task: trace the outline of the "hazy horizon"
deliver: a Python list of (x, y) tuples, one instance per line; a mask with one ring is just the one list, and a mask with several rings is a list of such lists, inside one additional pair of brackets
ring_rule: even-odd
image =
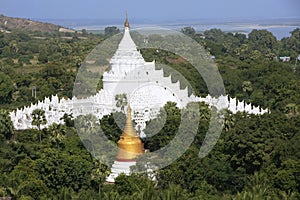
[[(265, 29), (273, 33), (276, 38), (279, 39), (290, 36), (290, 32), (295, 29), (300, 27), (300, 17), (298, 18), (292, 18), (270, 19), (269, 20), (263, 19), (240, 20), (230, 21), (223, 19), (224, 20), (206, 19), (189, 19), (177, 21), (165, 21), (157, 22), (149, 20), (134, 19), (130, 19), (130, 24), (133, 29), (137, 28), (152, 27), (158, 27), (170, 29), (178, 31), (187, 26), (192, 27), (198, 32), (203, 32), (210, 29), (216, 28), (220, 29), (225, 32), (239, 32), (247, 34), (254, 29)], [(35, 19), (35, 20), (47, 22), (57, 24), (69, 28), (76, 30), (80, 30), (85, 29), (91, 31), (103, 31), (106, 27), (111, 26), (115, 26), (121, 29), (123, 28), (124, 19), (60, 19)]]
[(300, 27), (300, 2), (296, 0), (266, 0), (262, 1), (258, 0), (231, 0), (225, 1), (221, 0), (201, 1), (196, 0), (184, 1), (176, 1), (166, 0), (162, 1), (156, 0), (142, 2), (138, 0), (123, 1), (111, 0), (113, 1), (93, 0), (89, 0), (82, 2), (76, 2), (69, 0), (60, 1), (56, 0), (49, 1), (27, 0), (20, 1), (14, 0), (0, 0), (0, 14), (10, 17), (16, 17), (39, 21), (52, 23), (77, 30), (84, 29), (94, 30), (104, 29), (105, 26), (116, 26), (120, 28), (123, 26), (126, 10), (133, 28), (141, 27), (145, 25), (162, 26), (177, 30), (185, 26), (195, 27), (196, 31), (201, 31), (212, 28), (219, 28), (225, 31), (240, 31), (249, 32), (250, 28), (266, 29), (271, 30), (278, 39), (287, 36), (296, 27)]

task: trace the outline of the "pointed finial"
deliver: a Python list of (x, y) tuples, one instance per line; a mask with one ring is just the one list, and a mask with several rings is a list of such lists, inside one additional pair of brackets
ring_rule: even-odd
[(127, 113), (127, 118), (131, 118), (131, 108), (129, 103), (128, 102)]
[(126, 10), (126, 19), (124, 25), (125, 27), (130, 28), (129, 22), (128, 19), (128, 14)]
[(132, 137), (136, 137), (138, 136), (133, 126), (133, 124), (131, 118), (131, 108), (129, 104), (128, 103), (127, 112), (127, 116), (126, 123), (124, 131), (124, 133)]

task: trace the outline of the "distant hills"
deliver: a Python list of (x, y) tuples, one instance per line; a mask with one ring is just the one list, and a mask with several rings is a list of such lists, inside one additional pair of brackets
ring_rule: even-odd
[(20, 18), (9, 17), (2, 15), (0, 15), (0, 31), (4, 32), (8, 32), (12, 30), (21, 30), (32, 31), (51, 32), (75, 32), (74, 30), (68, 29), (61, 26), (50, 23), (40, 22), (32, 20)]

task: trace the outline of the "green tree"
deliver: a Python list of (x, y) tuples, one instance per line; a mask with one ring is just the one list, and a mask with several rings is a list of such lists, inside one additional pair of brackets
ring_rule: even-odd
[(300, 186), (300, 179), (298, 175), (299, 175), (300, 166), (300, 162), (296, 160), (290, 159), (286, 159), (281, 165), (280, 169), (275, 176), (275, 185), (279, 188), (284, 191), (296, 191)]
[(58, 151), (56, 149), (52, 149), (44, 149), (44, 153), (42, 154), (40, 158), (35, 161), (35, 168), (40, 175), (40, 178), (46, 185), (50, 190), (59, 191), (62, 187), (70, 188), (76, 192), (83, 188), (88, 188), (90, 187), (93, 164), (89, 155), (85, 154), (77, 154), (79, 149), (70, 152), (62, 151), (58, 155)]
[(47, 52), (43, 51), (42, 50), (39, 54), (38, 59), (38, 61), (42, 64), (48, 63), (49, 59), (48, 58)]
[[(6, 177), (4, 177), (5, 185), (13, 198), (19, 198), (27, 196), (30, 197), (37, 197), (35, 196), (42, 197), (46, 193), (48, 192), (47, 188), (43, 182), (39, 179), (39, 176), (34, 166), (34, 161), (29, 158), (26, 158), (19, 161), (18, 165), (16, 165), (9, 175)], [(20, 153), (19, 155), (16, 156), (20, 156)]]
[(50, 137), (50, 141), (56, 144), (58, 151), (60, 151), (60, 145), (65, 137), (66, 133), (66, 130), (64, 125), (53, 123), (55, 124), (50, 125), (47, 129), (46, 131), (49, 133)]
[(94, 162), (94, 164), (95, 168), (92, 171), (92, 180), (94, 180), (98, 185), (98, 192), (100, 195), (101, 191), (101, 186), (105, 180), (108, 175), (110, 174), (110, 170), (109, 170), (108, 166), (107, 166), (100, 161), (98, 161)]
[(117, 112), (112, 114), (104, 116), (101, 120), (100, 122), (101, 126), (101, 128), (109, 140), (113, 141), (113, 142), (117, 143), (122, 132), (122, 130), (124, 130), (126, 120), (126, 116), (124, 113), (120, 112)]
[(160, 192), (161, 196), (160, 194), (161, 199), (168, 200), (181, 200), (188, 199), (187, 194), (186, 196), (186, 191), (182, 190), (179, 185), (169, 184), (168, 189), (161, 193)]
[(47, 122), (45, 114), (45, 111), (41, 109), (37, 109), (33, 110), (33, 111), (31, 115), (32, 117), (32, 125), (38, 126), (37, 127), (39, 131), (39, 139), (40, 143), (42, 142), (41, 131), (41, 125), (45, 125)]
[(60, 53), (64, 56), (69, 56), (71, 54), (72, 50), (72, 46), (70, 44), (66, 43), (59, 43), (58, 47), (59, 46), (58, 52), (62, 52)]
[(124, 108), (127, 104), (128, 103), (127, 96), (126, 94), (118, 94), (115, 96), (116, 106), (116, 107), (121, 108), (121, 111), (124, 112)]
[(153, 184), (148, 178), (145, 174), (132, 174), (129, 176), (128, 176), (124, 174), (120, 174), (115, 180), (115, 185), (117, 190), (120, 195), (131, 195), (136, 191), (142, 191), (143, 189), (147, 189), (149, 183), (150, 184), (154, 185)]
[(98, 129), (100, 125), (99, 121), (97, 117), (91, 114), (87, 114), (89, 115), (82, 115), (78, 117), (75, 119), (75, 123), (76, 127), (80, 134), (81, 134), (87, 137), (87, 139), (86, 143), (88, 141), (90, 144), (90, 149), (93, 156), (95, 156), (95, 146), (94, 141), (96, 141), (95, 137), (97, 137), (99, 129)]
[(84, 36), (84, 37), (88, 36), (88, 33), (86, 29), (82, 29), (81, 33), (82, 31), (82, 36)]
[(243, 81), (242, 86), (243, 93), (244, 91), (247, 95), (247, 97), (249, 97), (253, 91), (253, 89), (251, 81)]
[(3, 134), (6, 139), (11, 139), (14, 135), (14, 129), (13, 124), (10, 117), (8, 112), (6, 110), (0, 109), (0, 133)]
[(269, 189), (270, 191), (270, 187), (267, 183), (267, 177), (264, 175), (266, 174), (255, 173), (253, 177), (249, 178), (249, 180), (248, 184), (245, 189), (245, 190), (240, 193), (237, 194), (236, 197), (232, 198), (235, 200), (264, 200), (271, 199), (271, 197), (268, 193)]
[[(275, 147), (273, 142), (274, 138), (279, 137), (278, 132), (276, 132), (267, 128), (270, 123), (270, 116), (265, 115), (261, 116), (257, 116), (253, 115), (248, 116), (244, 113), (237, 113), (235, 116), (235, 126), (228, 132), (224, 135), (225, 139), (224, 151), (229, 157), (230, 162), (233, 169), (241, 173), (246, 174), (250, 174), (260, 170), (263, 164), (270, 161), (270, 155), (272, 151)], [(251, 117), (251, 120), (248, 118)]]
[(73, 127), (74, 126), (74, 122), (72, 114), (69, 114), (65, 113), (61, 119), (62, 120), (63, 120), (66, 126), (69, 127)]
[[(156, 119), (149, 121), (147, 124), (145, 132), (146, 136), (145, 143), (145, 149), (149, 149), (151, 151), (155, 151), (167, 145), (173, 139), (176, 134), (177, 133), (181, 118), (181, 114), (179, 109), (174, 102), (168, 102), (160, 111), (160, 112)], [(159, 131), (158, 128), (162, 128)]]
[(235, 116), (231, 113), (233, 112), (228, 111), (226, 114), (224, 124), (224, 128), (225, 132), (228, 132), (235, 126), (236, 120)]
[(81, 66), (82, 62), (82, 58), (79, 56), (73, 56), (73, 61), (76, 67), (79, 68)]
[(191, 37), (195, 35), (196, 33), (195, 29), (191, 27), (185, 27), (181, 29), (181, 31), (182, 33), (187, 35)]
[(72, 197), (72, 189), (64, 187), (60, 190), (59, 196), (58, 194), (58, 199), (61, 200), (70, 200), (74, 199)]
[(282, 56), (291, 56), (295, 57), (299, 55), (300, 53), (300, 34), (300, 30), (298, 27), (291, 32), (291, 36), (287, 38), (283, 38), (280, 42), (281, 47), (280, 50)]
[(215, 29), (211, 29), (204, 32), (205, 39), (211, 41), (215, 42), (216, 43), (222, 44), (225, 40), (225, 33), (220, 30), (222, 29), (218, 29), (214, 28)]
[(1, 72), (0, 73), (0, 104), (7, 103), (11, 102), (12, 98), (12, 95), (14, 90), (12, 82), (10, 78), (10, 77), (5, 74)]
[(259, 30), (253, 29), (249, 34), (249, 42), (257, 48), (258, 50), (264, 48), (272, 49), (275, 47), (276, 43), (276, 39), (274, 35), (270, 32), (266, 30)]
[(119, 193), (115, 191), (112, 191), (104, 193), (104, 200), (119, 200), (123, 199), (119, 194)]
[(155, 188), (153, 183), (148, 181), (148, 182), (145, 183), (146, 187), (142, 189), (140, 189), (133, 194), (133, 198), (139, 200), (154, 200), (158, 199), (158, 194), (156, 188)]
[(109, 26), (111, 27), (106, 27), (104, 30), (105, 35), (114, 35), (119, 33), (120, 31), (117, 27), (113, 26)]

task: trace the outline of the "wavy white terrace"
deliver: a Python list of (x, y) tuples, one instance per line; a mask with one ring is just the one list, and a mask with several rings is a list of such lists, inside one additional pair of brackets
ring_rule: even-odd
[(147, 121), (156, 117), (160, 109), (169, 101), (176, 102), (179, 108), (183, 108), (190, 102), (203, 102), (220, 110), (227, 109), (233, 113), (240, 112), (245, 112), (251, 114), (259, 115), (270, 112), (269, 110), (254, 106), (227, 96), (222, 96), (215, 98), (209, 95), (205, 97), (198, 97), (193, 95), (189, 96), (187, 88), (181, 90), (179, 81), (172, 84), (171, 75), (165, 78), (162, 70), (155, 70), (155, 62), (146, 62), (140, 53), (131, 37), (129, 27), (125, 27), (124, 34), (117, 50), (110, 61), (110, 71), (103, 74), (103, 89), (96, 94), (85, 99), (78, 99), (74, 97), (71, 99), (60, 99), (56, 96), (53, 96), (28, 107), (21, 108), (11, 112), (10, 115), (16, 130), (38, 128), (32, 125), (32, 119), (31, 115), (34, 109), (44, 109), (47, 123), (40, 128), (47, 127), (54, 123), (60, 124), (65, 122), (61, 119), (65, 113), (70, 114), (75, 118), (80, 115), (93, 114), (99, 119), (113, 112), (123, 110), (122, 106), (117, 106), (116, 95), (124, 94), (123, 99), (126, 95), (126, 101), (129, 102), (132, 108), (132, 117), (136, 124), (136, 128), (140, 127), (141, 135), (146, 126)]

